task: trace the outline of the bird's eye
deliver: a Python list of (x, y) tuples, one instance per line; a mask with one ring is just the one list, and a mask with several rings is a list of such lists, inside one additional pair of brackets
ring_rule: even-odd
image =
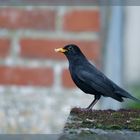
[(72, 50), (72, 49), (71, 45), (68, 49), (68, 50)]

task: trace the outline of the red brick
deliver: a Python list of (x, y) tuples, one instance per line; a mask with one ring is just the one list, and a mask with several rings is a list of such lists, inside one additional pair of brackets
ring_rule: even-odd
[(28, 10), (24, 9), (14, 8), (9, 7), (11, 8), (0, 8), (0, 28), (18, 29), (22, 28), (24, 29), (28, 28), (33, 29), (41, 29), (54, 30), (55, 26), (55, 20), (56, 12), (52, 10), (43, 9), (45, 10), (37, 9)]
[(98, 41), (94, 41), (74, 40), (61, 40), (49, 39), (51, 40), (45, 39), (35, 39), (25, 38), (27, 39), (22, 39), (20, 42), (21, 48), (21, 52), (20, 52), (22, 57), (27, 58), (32, 58), (39, 59), (37, 58), (46, 59), (64, 60), (66, 60), (64, 55), (59, 53), (54, 52), (54, 49), (57, 48), (65, 46), (67, 44), (72, 43), (76, 44), (81, 48), (84, 53), (89, 59), (93, 59), (96, 63), (100, 63), (100, 58), (101, 48)]
[(98, 32), (100, 28), (100, 14), (99, 10), (71, 10), (73, 11), (69, 11), (64, 15), (63, 24), (63, 29), (66, 31), (72, 31), (76, 32), (83, 31), (94, 31)]
[(4, 38), (0, 38), (0, 57), (2, 57), (2, 58), (7, 56), (9, 52), (10, 48), (11, 41), (9, 40), (11, 39)]
[(0, 84), (3, 85), (20, 85), (18, 86), (22, 85), (27, 86), (33, 85), (31, 86), (51, 86), (53, 83), (53, 70), (49, 68), (28, 68), (18, 67), (10, 68), (12, 67), (1, 66), (0, 69)]
[(76, 86), (72, 80), (71, 75), (70, 77), (70, 73), (68, 69), (63, 69), (62, 74), (62, 85), (66, 88), (75, 88)]

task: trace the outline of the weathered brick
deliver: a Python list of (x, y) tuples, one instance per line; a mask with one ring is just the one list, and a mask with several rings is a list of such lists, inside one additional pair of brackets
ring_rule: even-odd
[(73, 31), (77, 32), (82, 31), (94, 31), (98, 32), (100, 28), (100, 14), (99, 10), (73, 10), (66, 12), (66, 14), (64, 15), (63, 22), (63, 29), (66, 31)]
[(89, 59), (93, 59), (96, 63), (99, 63), (100, 61), (100, 56), (101, 48), (98, 41), (94, 41), (74, 40), (66, 40), (48, 39), (34, 39), (26, 38), (22, 39), (21, 39), (20, 43), (21, 47), (21, 52), (20, 52), (22, 57), (27, 58), (34, 58), (39, 59), (37, 58), (46, 59), (44, 58), (50, 59), (61, 60), (65, 59), (64, 55), (57, 53), (54, 52), (54, 49), (57, 48), (65, 46), (66, 44), (70, 44), (72, 43), (76, 44), (81, 48), (84, 53)]
[(53, 83), (53, 70), (50, 68), (33, 68), (17, 67), (11, 67), (1, 66), (0, 69), (0, 84), (3, 85), (20, 85), (31, 86), (29, 85), (38, 86), (51, 86)]
[(6, 38), (0, 38), (0, 57), (3, 58), (7, 56), (9, 52), (10, 49), (10, 45), (11, 43), (10, 39)]
[(62, 85), (66, 88), (75, 88), (76, 86), (72, 80), (71, 75), (70, 77), (70, 73), (68, 69), (63, 69), (62, 74)]
[(13, 29), (18, 29), (22, 28), (24, 29), (28, 28), (33, 29), (41, 29), (50, 30), (54, 30), (55, 26), (55, 22), (56, 12), (52, 10), (42, 9), (34, 9), (30, 10), (15, 8), (7, 7), (9, 8), (0, 8), (0, 28)]

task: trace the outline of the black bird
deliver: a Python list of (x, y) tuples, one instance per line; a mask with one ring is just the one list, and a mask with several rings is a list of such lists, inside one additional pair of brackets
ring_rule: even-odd
[(122, 102), (125, 100), (122, 98), (129, 98), (136, 101), (140, 102), (140, 100), (138, 99), (137, 99), (131, 95), (125, 90), (121, 88), (108, 78), (94, 66), (89, 62), (85, 56), (81, 51), (78, 46), (77, 46), (73, 44), (68, 44), (70, 45), (67, 45), (63, 48), (59, 48), (54, 50), (57, 52), (59, 52), (64, 53), (67, 58), (69, 62), (69, 70), (72, 78), (75, 84), (84, 92), (88, 94), (92, 94), (95, 95), (95, 99), (92, 102), (87, 108), (88, 109), (92, 109), (92, 108), (97, 102), (100, 98), (102, 96), (106, 97), (110, 97), (120, 102)]

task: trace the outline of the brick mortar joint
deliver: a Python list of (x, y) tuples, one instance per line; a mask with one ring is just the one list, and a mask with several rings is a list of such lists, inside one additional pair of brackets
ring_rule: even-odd
[(19, 94), (28, 94), (39, 93), (44, 94), (52, 92), (56, 93), (54, 94), (67, 92), (69, 93), (73, 92), (77, 92), (79, 90), (76, 88), (72, 88), (72, 89), (61, 87), (59, 91), (57, 90), (58, 91), (53, 91), (55, 90), (51, 87), (47, 88), (49, 87), (39, 86), (41, 87), (37, 86), (22, 86), (12, 85), (8, 86), (4, 85), (0, 85), (0, 94), (4, 94), (6, 92), (8, 93), (9, 90), (11, 93), (17, 93), (17, 91), (21, 93)]
[[(92, 9), (90, 10), (95, 10), (99, 9), (99, 6), (41, 6), (43, 5), (39, 6), (30, 6), (26, 5), (28, 6), (12, 6), (12, 8), (19, 9), (26, 9), (24, 10), (28, 9), (26, 10), (31, 9), (37, 10), (35, 9), (39, 10), (37, 9), (48, 9), (52, 10), (57, 9), (61, 9), (62, 7), (66, 8), (70, 10), (70, 9), (73, 10), (78, 9), (79, 10), (83, 10), (83, 9), (87, 10)], [(3, 6), (1, 7), (0, 8), (0, 9), (9, 8), (9, 6)]]
[(24, 38), (28, 37), (33, 38), (41, 38), (46, 39), (44, 38), (51, 39), (67, 39), (71, 38), (72, 39), (93, 40), (97, 40), (99, 37), (99, 33), (97, 32), (85, 32), (87, 31), (81, 32), (65, 32), (60, 30), (50, 31), (40, 31), (28, 29), (22, 30), (24, 29), (19, 29), (14, 31), (12, 30), (4, 29), (3, 31), (1, 30), (0, 36), (1, 38), (8, 37), (12, 39), (14, 33), (20, 40), (20, 38)]
[(11, 60), (11, 58), (12, 57), (8, 57), (5, 59), (1, 59), (0, 62), (0, 66), (12, 66), (10, 67), (14, 66), (13, 67), (17, 66), (21, 66), (29, 68), (35, 68), (39, 67), (46, 68), (48, 67), (53, 68), (55, 67), (55, 65), (59, 64), (60, 66), (65, 68), (66, 66), (67, 68), (67, 61), (65, 60), (61, 61), (55, 60), (47, 60), (49, 59), (45, 60), (34, 60), (30, 59), (18, 58), (18, 60), (16, 61), (12, 60), (12, 61), (9, 61), (12, 63), (8, 63), (9, 59)]

